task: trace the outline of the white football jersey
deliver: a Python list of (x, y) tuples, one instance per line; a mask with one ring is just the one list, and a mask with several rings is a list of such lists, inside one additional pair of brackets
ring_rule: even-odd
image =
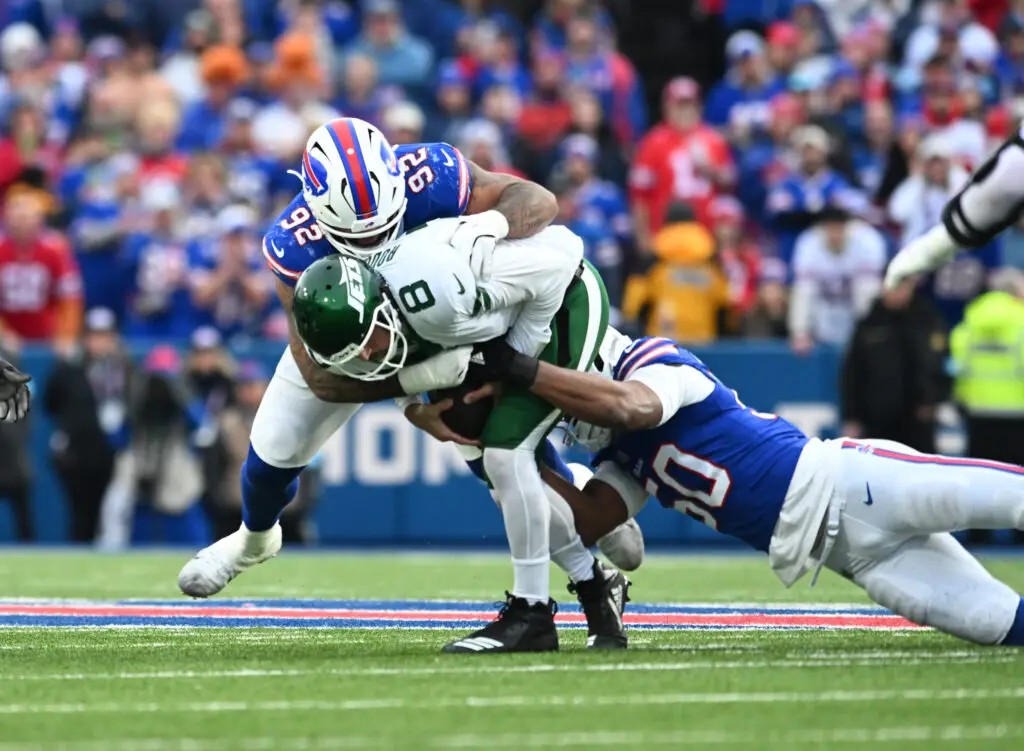
[(475, 277), (469, 258), (447, 242), (460, 219), (437, 219), (400, 238), (396, 245), (372, 258), (369, 263), (385, 280), (405, 320), (420, 338), (447, 348), (482, 342), (509, 333), (510, 343), (524, 353), (537, 354), (550, 340), (550, 324), (583, 257), (583, 242), (565, 227), (549, 227), (531, 238), (499, 241), (494, 248), (485, 281)]

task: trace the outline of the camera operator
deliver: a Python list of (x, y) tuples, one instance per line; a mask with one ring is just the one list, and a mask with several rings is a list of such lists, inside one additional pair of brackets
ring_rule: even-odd
[(130, 438), (127, 451), (118, 462), (113, 483), (104, 506), (104, 542), (109, 545), (122, 545), (128, 528), (127, 519), (134, 513), (130, 528), (132, 543), (186, 544), (201, 547), (210, 541), (209, 524), (200, 505), (203, 488), (203, 474), (201, 464), (193, 449), (193, 435), (203, 421), (203, 410), (193, 397), (184, 380), (181, 356), (173, 347), (162, 345), (153, 349), (146, 358), (129, 406)]

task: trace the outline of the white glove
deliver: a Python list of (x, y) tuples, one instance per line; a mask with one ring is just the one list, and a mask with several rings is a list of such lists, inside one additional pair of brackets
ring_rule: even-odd
[(896, 254), (887, 267), (884, 284), (886, 289), (893, 289), (909, 278), (932, 272), (952, 259), (960, 250), (948, 233), (944, 226), (940, 224), (910, 243)]
[(448, 242), (456, 249), (462, 252), (467, 258), (477, 281), (486, 281), (489, 277), (491, 256), (498, 241), (507, 237), (509, 230), (508, 221), (504, 215), (494, 209), (481, 213), (462, 217)]
[(574, 441), (592, 453), (604, 449), (612, 443), (612, 429), (581, 421), (573, 420), (567, 424), (567, 430)]
[(406, 394), (416, 394), (460, 385), (466, 377), (472, 352), (472, 346), (464, 346), (442, 352), (417, 364), (404, 367), (398, 372), (398, 379)]

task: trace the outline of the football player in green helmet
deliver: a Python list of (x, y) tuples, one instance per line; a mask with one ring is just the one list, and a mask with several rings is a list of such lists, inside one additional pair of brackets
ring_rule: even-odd
[[(565, 227), (550, 227), (530, 239), (483, 243), (467, 254), (449, 241), (460, 220), (441, 219), (406, 234), (395, 245), (366, 260), (333, 256), (315, 261), (298, 277), (292, 310), (296, 334), (317, 364), (361, 381), (387, 377), (440, 350), (479, 344), (502, 336), (519, 351), (576, 370), (587, 370), (594, 362), (608, 326), (608, 297), (597, 271), (583, 259), (583, 242)], [(620, 618), (629, 584), (620, 572), (604, 568), (582, 544), (572, 522), (572, 512), (557, 495), (547, 494), (536, 457), (562, 412), (526, 390), (512, 388), (503, 393), (484, 424), (475, 458), (464, 455), (490, 483), (502, 509), (513, 562), (514, 584), (500, 619), (444, 647), (446, 652), (479, 653), (555, 650), (559, 647), (550, 590), (549, 560), (553, 560), (569, 574), (587, 617), (590, 648), (622, 649), (628, 641)], [(419, 412), (435, 405), (412, 404), (404, 412), (411, 422), (431, 433), (437, 425), (418, 418)]]
[(382, 380), (396, 374), (406, 363), (409, 353), (409, 346), (398, 310), (390, 299), (384, 282), (369, 266), (351, 257), (329, 256), (316, 261), (307, 268), (296, 284), (293, 311), (296, 330), (313, 361), (334, 373), (364, 381)]

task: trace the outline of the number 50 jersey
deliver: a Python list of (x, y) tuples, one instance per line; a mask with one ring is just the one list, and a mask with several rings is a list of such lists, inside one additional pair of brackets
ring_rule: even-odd
[(768, 551), (800, 458), (810, 439), (796, 427), (775, 415), (756, 412), (741, 403), (735, 392), (723, 385), (697, 357), (668, 339), (650, 337), (636, 340), (618, 357), (612, 376), (620, 382), (636, 378), (653, 390), (672, 414), (666, 414), (660, 427), (622, 434), (595, 458), (596, 478), (604, 480), (609, 468), (602, 467), (602, 462), (612, 462), (626, 477), (615, 487), (641, 504), (648, 495), (656, 498), (664, 507), (676, 509), (725, 534), (736, 537), (758, 550)]
[[(406, 230), (417, 227), (435, 219), (461, 216), (468, 206), (472, 190), (472, 181), (468, 162), (457, 149), (447, 143), (429, 143), (398, 146), (393, 150), (406, 180), (407, 206), (403, 222)], [(315, 260), (338, 252), (324, 236), (300, 191), (265, 234), (262, 252), (275, 275), (290, 287), (294, 286), (301, 273)]]

